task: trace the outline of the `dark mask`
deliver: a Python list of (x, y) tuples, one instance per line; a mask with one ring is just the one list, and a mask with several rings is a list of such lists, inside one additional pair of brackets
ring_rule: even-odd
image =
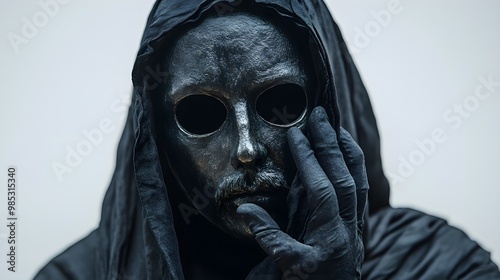
[(304, 127), (312, 104), (313, 86), (313, 73), (305, 59), (297, 41), (281, 27), (257, 16), (244, 13), (239, 13), (221, 17), (209, 17), (180, 35), (170, 43), (167, 64), (169, 79), (165, 97), (166, 152), (172, 170), (185, 194), (203, 216), (226, 231), (237, 236), (250, 236), (248, 229), (240, 220), (235, 211), (238, 205), (247, 202), (254, 203), (266, 209), (282, 228), (286, 226), (287, 214), (285, 202), (287, 193), (296, 171), (286, 140), (286, 132), (291, 126)]

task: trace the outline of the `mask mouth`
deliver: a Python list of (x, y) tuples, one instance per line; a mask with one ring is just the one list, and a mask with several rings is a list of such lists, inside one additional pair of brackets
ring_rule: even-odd
[(238, 174), (226, 177), (216, 190), (215, 197), (218, 208), (223, 211), (232, 209), (234, 210), (241, 204), (246, 203), (267, 204), (268, 201), (275, 197), (287, 194), (289, 187), (282, 172), (275, 170), (266, 169), (254, 173)]
[(230, 197), (229, 200), (237, 206), (240, 206), (241, 204), (248, 203), (253, 203), (258, 204), (265, 203), (270, 199), (278, 194), (278, 192), (276, 191), (271, 191), (263, 190), (265, 191), (260, 191), (245, 193), (235, 195)]
[(241, 218), (236, 212), (237, 208), (244, 203), (252, 203), (261, 207), (278, 223), (281, 228), (285, 228), (287, 219), (286, 198), (290, 188), (285, 179), (284, 174), (278, 169), (266, 168), (262, 170), (245, 174), (241, 173), (226, 177), (222, 183), (218, 186), (215, 196), (217, 207), (217, 213), (223, 224), (223, 229), (234, 236), (249, 240), (254, 238), (250, 230), (243, 222)]

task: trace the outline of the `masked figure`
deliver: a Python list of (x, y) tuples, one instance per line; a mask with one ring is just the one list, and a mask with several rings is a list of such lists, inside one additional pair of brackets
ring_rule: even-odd
[(101, 222), (98, 229), (54, 259), (37, 275), (36, 279), (383, 279), (467, 279), (500, 278), (498, 269), (487, 253), (461, 231), (447, 225), (444, 220), (409, 209), (394, 209), (389, 206), (389, 186), (381, 165), (378, 131), (367, 93), (345, 47), (341, 34), (322, 1), (263, 0), (230, 2), (194, 0), (156, 1), (147, 24), (133, 71), (134, 92), (128, 118), (119, 147), (115, 173), (103, 203)]

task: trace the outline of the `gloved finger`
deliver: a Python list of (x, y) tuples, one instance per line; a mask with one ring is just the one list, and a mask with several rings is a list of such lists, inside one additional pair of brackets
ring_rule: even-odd
[(241, 205), (237, 208), (237, 212), (243, 219), (255, 237), (256, 240), (264, 251), (283, 269), (287, 269), (307, 252), (313, 247), (300, 243), (282, 231), (269, 214), (262, 207), (250, 203), (246, 203)]
[(333, 185), (338, 199), (339, 209), (339, 216), (347, 222), (351, 222), (356, 220), (356, 189), (355, 182), (345, 161), (341, 150), (337, 141), (338, 137), (335, 131), (328, 121), (326, 111), (321, 107), (316, 107), (312, 112), (308, 121), (309, 129), (311, 133), (313, 141), (313, 145), (319, 163)]
[(361, 149), (348, 132), (342, 127), (340, 133), (339, 137), (340, 144), (340, 148), (344, 156), (345, 161), (352, 176), (355, 182), (356, 186), (357, 214), (358, 225), (362, 230), (363, 217), (366, 205), (367, 199), (367, 195), (369, 188), (369, 184), (368, 182), (363, 151)]
[(307, 222), (309, 214), (307, 210), (307, 200), (306, 191), (304, 187), (299, 178), (298, 174), (296, 174), (292, 183), (289, 191), (287, 197), (288, 223), (286, 230), (286, 233), (292, 237), (300, 242), (304, 240), (303, 239), (305, 234), (306, 227), (304, 226)]
[(312, 150), (309, 142), (300, 129), (293, 127), (288, 130), (288, 141), (293, 158), (297, 167), (299, 178), (304, 187), (308, 206), (312, 212), (321, 209), (321, 215), (317, 215), (316, 223), (308, 225), (313, 228), (317, 228), (338, 218), (339, 208), (336, 194), (330, 181), (318, 162)]

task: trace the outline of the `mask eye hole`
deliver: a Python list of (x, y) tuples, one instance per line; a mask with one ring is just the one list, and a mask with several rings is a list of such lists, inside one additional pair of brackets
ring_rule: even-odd
[(280, 126), (291, 126), (302, 117), (306, 110), (307, 106), (307, 99), (306, 94), (301, 86), (294, 84), (282, 84), (271, 88), (262, 93), (258, 98), (256, 104), (256, 109), (259, 115), (266, 121), (272, 124)]
[(182, 99), (177, 105), (175, 111), (176, 119), (181, 128), (190, 133), (200, 135), (208, 134), (214, 132), (222, 126), (226, 118), (227, 112), (226, 108), (222, 102), (216, 98), (206, 95), (191, 95)]

